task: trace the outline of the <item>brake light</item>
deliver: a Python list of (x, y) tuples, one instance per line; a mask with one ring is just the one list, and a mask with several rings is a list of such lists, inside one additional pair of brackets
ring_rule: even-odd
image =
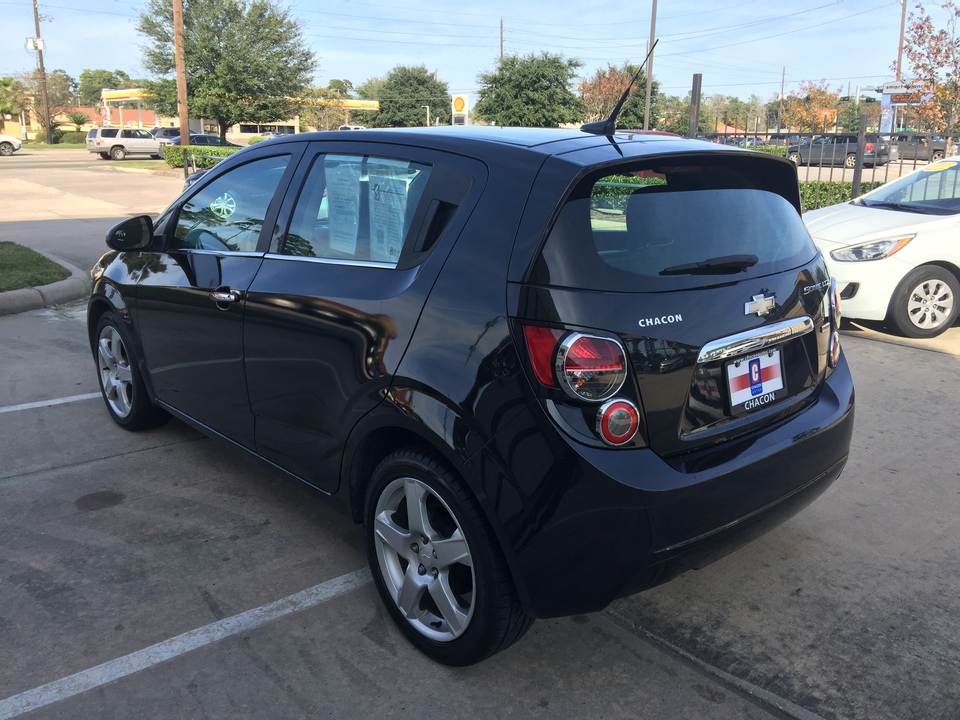
[(619, 391), (626, 379), (626, 359), (624, 349), (617, 340), (578, 333), (572, 333), (564, 339), (557, 351), (556, 360), (556, 374), (564, 391), (574, 399), (596, 402), (607, 400)]
[(868, 152), (872, 152), (873, 150), (873, 144), (869, 142), (865, 144), (865, 151)]
[(565, 331), (544, 327), (527, 325), (523, 328), (528, 351), (536, 378), (542, 384), (548, 387), (556, 387), (557, 384), (553, 376), (554, 358), (554, 352), (558, 341)]

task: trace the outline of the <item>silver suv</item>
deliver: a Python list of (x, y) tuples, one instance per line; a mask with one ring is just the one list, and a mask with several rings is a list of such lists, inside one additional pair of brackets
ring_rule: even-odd
[(153, 158), (158, 159), (162, 157), (161, 143), (146, 130), (134, 128), (103, 127), (90, 129), (86, 137), (86, 145), (89, 152), (97, 153), (103, 159), (123, 160), (128, 154), (146, 154)]

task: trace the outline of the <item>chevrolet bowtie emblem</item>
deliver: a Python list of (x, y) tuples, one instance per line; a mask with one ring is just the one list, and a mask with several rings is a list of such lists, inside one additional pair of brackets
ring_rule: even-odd
[(756, 314), (759, 317), (767, 315), (770, 311), (774, 309), (776, 305), (776, 300), (775, 296), (766, 297), (762, 294), (753, 296), (752, 301), (744, 304), (744, 315)]

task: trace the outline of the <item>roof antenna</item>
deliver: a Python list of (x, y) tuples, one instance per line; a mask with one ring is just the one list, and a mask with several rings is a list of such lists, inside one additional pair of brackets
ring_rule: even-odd
[[(588, 133), (599, 135), (613, 135), (616, 131), (616, 120), (625, 103), (634, 84), (645, 67), (650, 56), (653, 52), (660, 39), (655, 40), (646, 57), (637, 72), (613, 109), (610, 116), (605, 120), (597, 121), (585, 124), (581, 126), (581, 130)], [(650, 82), (649, 77), (646, 82)]]

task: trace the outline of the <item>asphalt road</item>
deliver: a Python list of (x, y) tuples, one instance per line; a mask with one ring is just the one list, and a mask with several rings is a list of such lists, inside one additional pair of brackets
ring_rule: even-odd
[[(101, 404), (85, 334), (82, 302), (67, 307), (0, 318), (0, 646), (0, 718), (464, 717), (647, 718), (957, 719), (960, 713), (960, 467), (956, 462), (960, 327), (951, 328), (940, 344), (895, 341), (875, 329), (849, 328), (843, 343), (858, 387), (857, 422), (849, 465), (835, 486), (802, 513), (727, 559), (592, 615), (540, 622), (517, 646), (478, 667), (451, 670), (426, 661), (405, 643), (382, 612), (367, 577), (359, 529), (260, 466), (175, 422), (139, 435), (117, 429)], [(118, 218), (161, 209), (178, 193), (180, 178), (131, 173), (77, 151), (62, 157), (34, 154), (0, 159), (0, 194), (40, 199), (0, 225), (0, 240), (16, 240), (89, 267), (103, 250), (102, 232)]]

